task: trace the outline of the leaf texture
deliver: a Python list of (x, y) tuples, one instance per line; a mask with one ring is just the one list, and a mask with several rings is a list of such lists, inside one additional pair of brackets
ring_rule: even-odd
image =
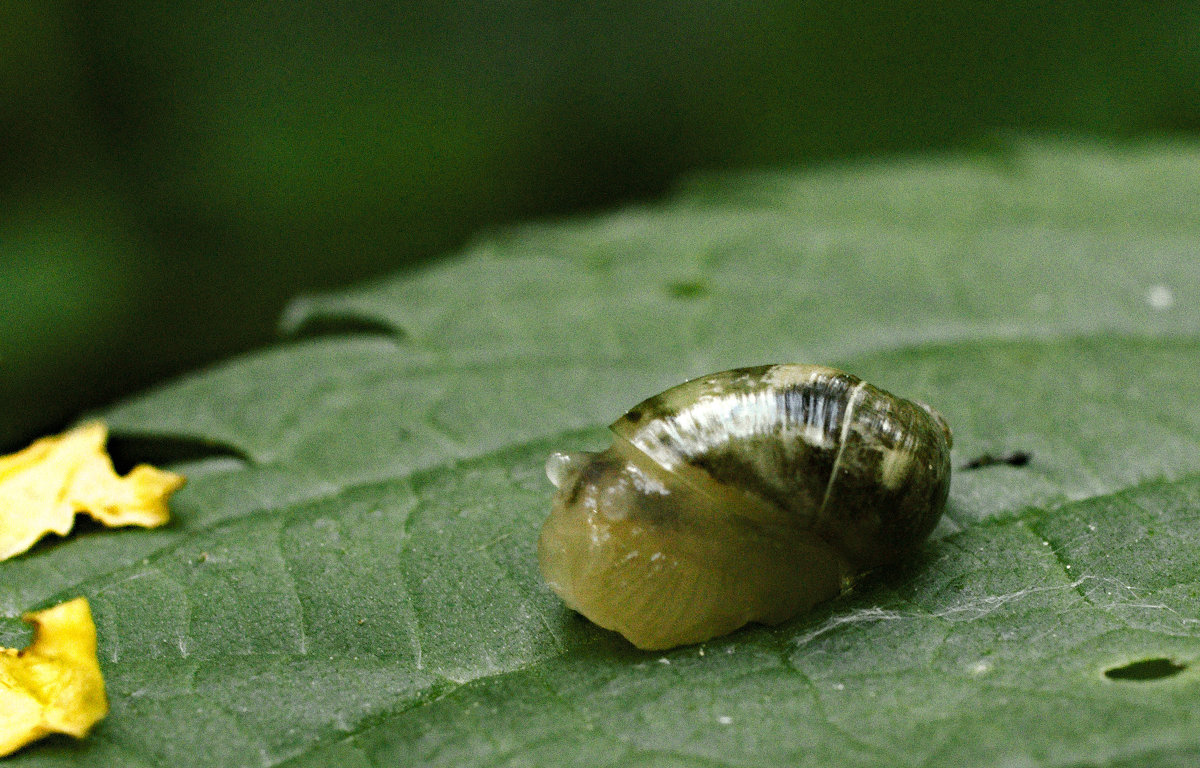
[[(142, 460), (155, 461), (179, 444), (199, 448), (171, 468), (188, 475), (168, 527), (137, 533), (93, 530), (0, 564), (0, 645), (23, 646), (18, 613), (82, 594), (93, 606), (112, 713), (83, 744), (49, 741), (15, 755), (12, 765), (306, 766), (631, 764), (661, 766), (1181, 766), (1200, 758), (1200, 183), (1200, 149), (1190, 145), (1109, 148), (1023, 142), (996, 156), (902, 160), (857, 167), (699, 179), (664, 204), (496, 234), (439, 265), (340, 293), (297, 300), (284, 318), (287, 341), (124, 402), (101, 415)], [(604, 426), (634, 402), (688, 377), (735, 366), (788, 361), (832, 364), (939, 409), (955, 429), (955, 466), (986, 453), (1029, 452), (1026, 466), (993, 465), (956, 473), (946, 519), (918, 561), (873, 577), (846, 596), (778, 628), (751, 628), (698, 647), (648, 655), (568, 612), (538, 578), (534, 543), (551, 494), (541, 464), (551, 449), (593, 449), (607, 443)], [(1183, 668), (1162, 678), (1122, 680), (1104, 672), (1158, 657)]]

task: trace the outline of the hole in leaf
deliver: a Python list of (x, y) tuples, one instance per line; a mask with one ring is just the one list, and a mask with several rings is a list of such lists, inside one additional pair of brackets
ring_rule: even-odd
[(120, 474), (126, 474), (138, 464), (149, 464), (160, 467), (183, 462), (222, 458), (231, 458), (247, 464), (252, 463), (248, 455), (236, 446), (202, 439), (172, 436), (128, 435), (112, 434), (107, 446), (116, 471)]
[(709, 290), (706, 284), (701, 281), (676, 281), (666, 285), (666, 291), (670, 297), (680, 299), (693, 299), (700, 298), (708, 294)]
[(284, 321), (283, 333), (292, 339), (310, 339), (335, 336), (369, 336), (380, 337), (397, 342), (405, 337), (404, 331), (377, 319), (355, 315), (326, 313), (311, 315), (294, 324)]
[(995, 465), (1006, 465), (1016, 467), (1026, 466), (1032, 459), (1032, 453), (1018, 450), (1008, 454), (998, 456), (986, 453), (964, 463), (960, 468), (964, 470), (972, 470)]
[(1179, 664), (1168, 658), (1160, 657), (1161, 658), (1146, 659), (1107, 669), (1104, 673), (1107, 678), (1118, 680), (1124, 680), (1145, 681), (1161, 679), (1175, 675), (1186, 669), (1186, 665)]

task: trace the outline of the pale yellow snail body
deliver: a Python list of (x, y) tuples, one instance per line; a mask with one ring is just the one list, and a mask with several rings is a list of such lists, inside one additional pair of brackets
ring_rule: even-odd
[(950, 431), (942, 417), (926, 405), (898, 398), (834, 368), (806, 365), (775, 365), (726, 371), (691, 380), (644, 401), (611, 425), (614, 445), (599, 453), (554, 453), (547, 462), (547, 474), (558, 489), (539, 541), (539, 560), (545, 580), (566, 604), (601, 626), (619, 632), (641, 649), (661, 649), (703, 641), (732, 631), (749, 622), (776, 624), (840, 593), (855, 575), (905, 556), (924, 540), (942, 514), (950, 481)]

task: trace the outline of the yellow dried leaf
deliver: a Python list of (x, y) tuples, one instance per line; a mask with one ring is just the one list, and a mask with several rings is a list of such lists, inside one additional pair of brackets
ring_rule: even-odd
[(26, 614), (22, 619), (34, 627), (33, 642), (23, 650), (0, 648), (0, 756), (8, 755), (25, 745), (52, 733), (64, 733), (81, 739), (108, 711), (104, 685), (96, 654), (96, 631), (86, 598), (78, 598), (43, 611)]
[(27, 550), (47, 533), (67, 534), (72, 527), (76, 513), (85, 512), (106, 526), (136, 525), (152, 527), (164, 524), (169, 518), (167, 498), (184, 483), (184, 477), (142, 464), (123, 477), (118, 477), (104, 448), (108, 431), (103, 423), (92, 422), (57, 436), (40, 439), (22, 451), (0, 458), (0, 561)]

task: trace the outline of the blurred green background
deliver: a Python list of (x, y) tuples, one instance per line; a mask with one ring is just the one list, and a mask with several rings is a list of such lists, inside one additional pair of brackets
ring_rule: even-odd
[(0, 450), (65, 423), (83, 409), (229, 354), (270, 342), (284, 301), (298, 293), (418, 265), (506, 222), (578, 212), (661, 194), (681, 175), (699, 169), (811, 164), (879, 154), (934, 149), (978, 150), (1010, 132), (1124, 138), (1200, 130), (1200, 2), (766, 2), (405, 2), (86, 2), (0, 0)]

